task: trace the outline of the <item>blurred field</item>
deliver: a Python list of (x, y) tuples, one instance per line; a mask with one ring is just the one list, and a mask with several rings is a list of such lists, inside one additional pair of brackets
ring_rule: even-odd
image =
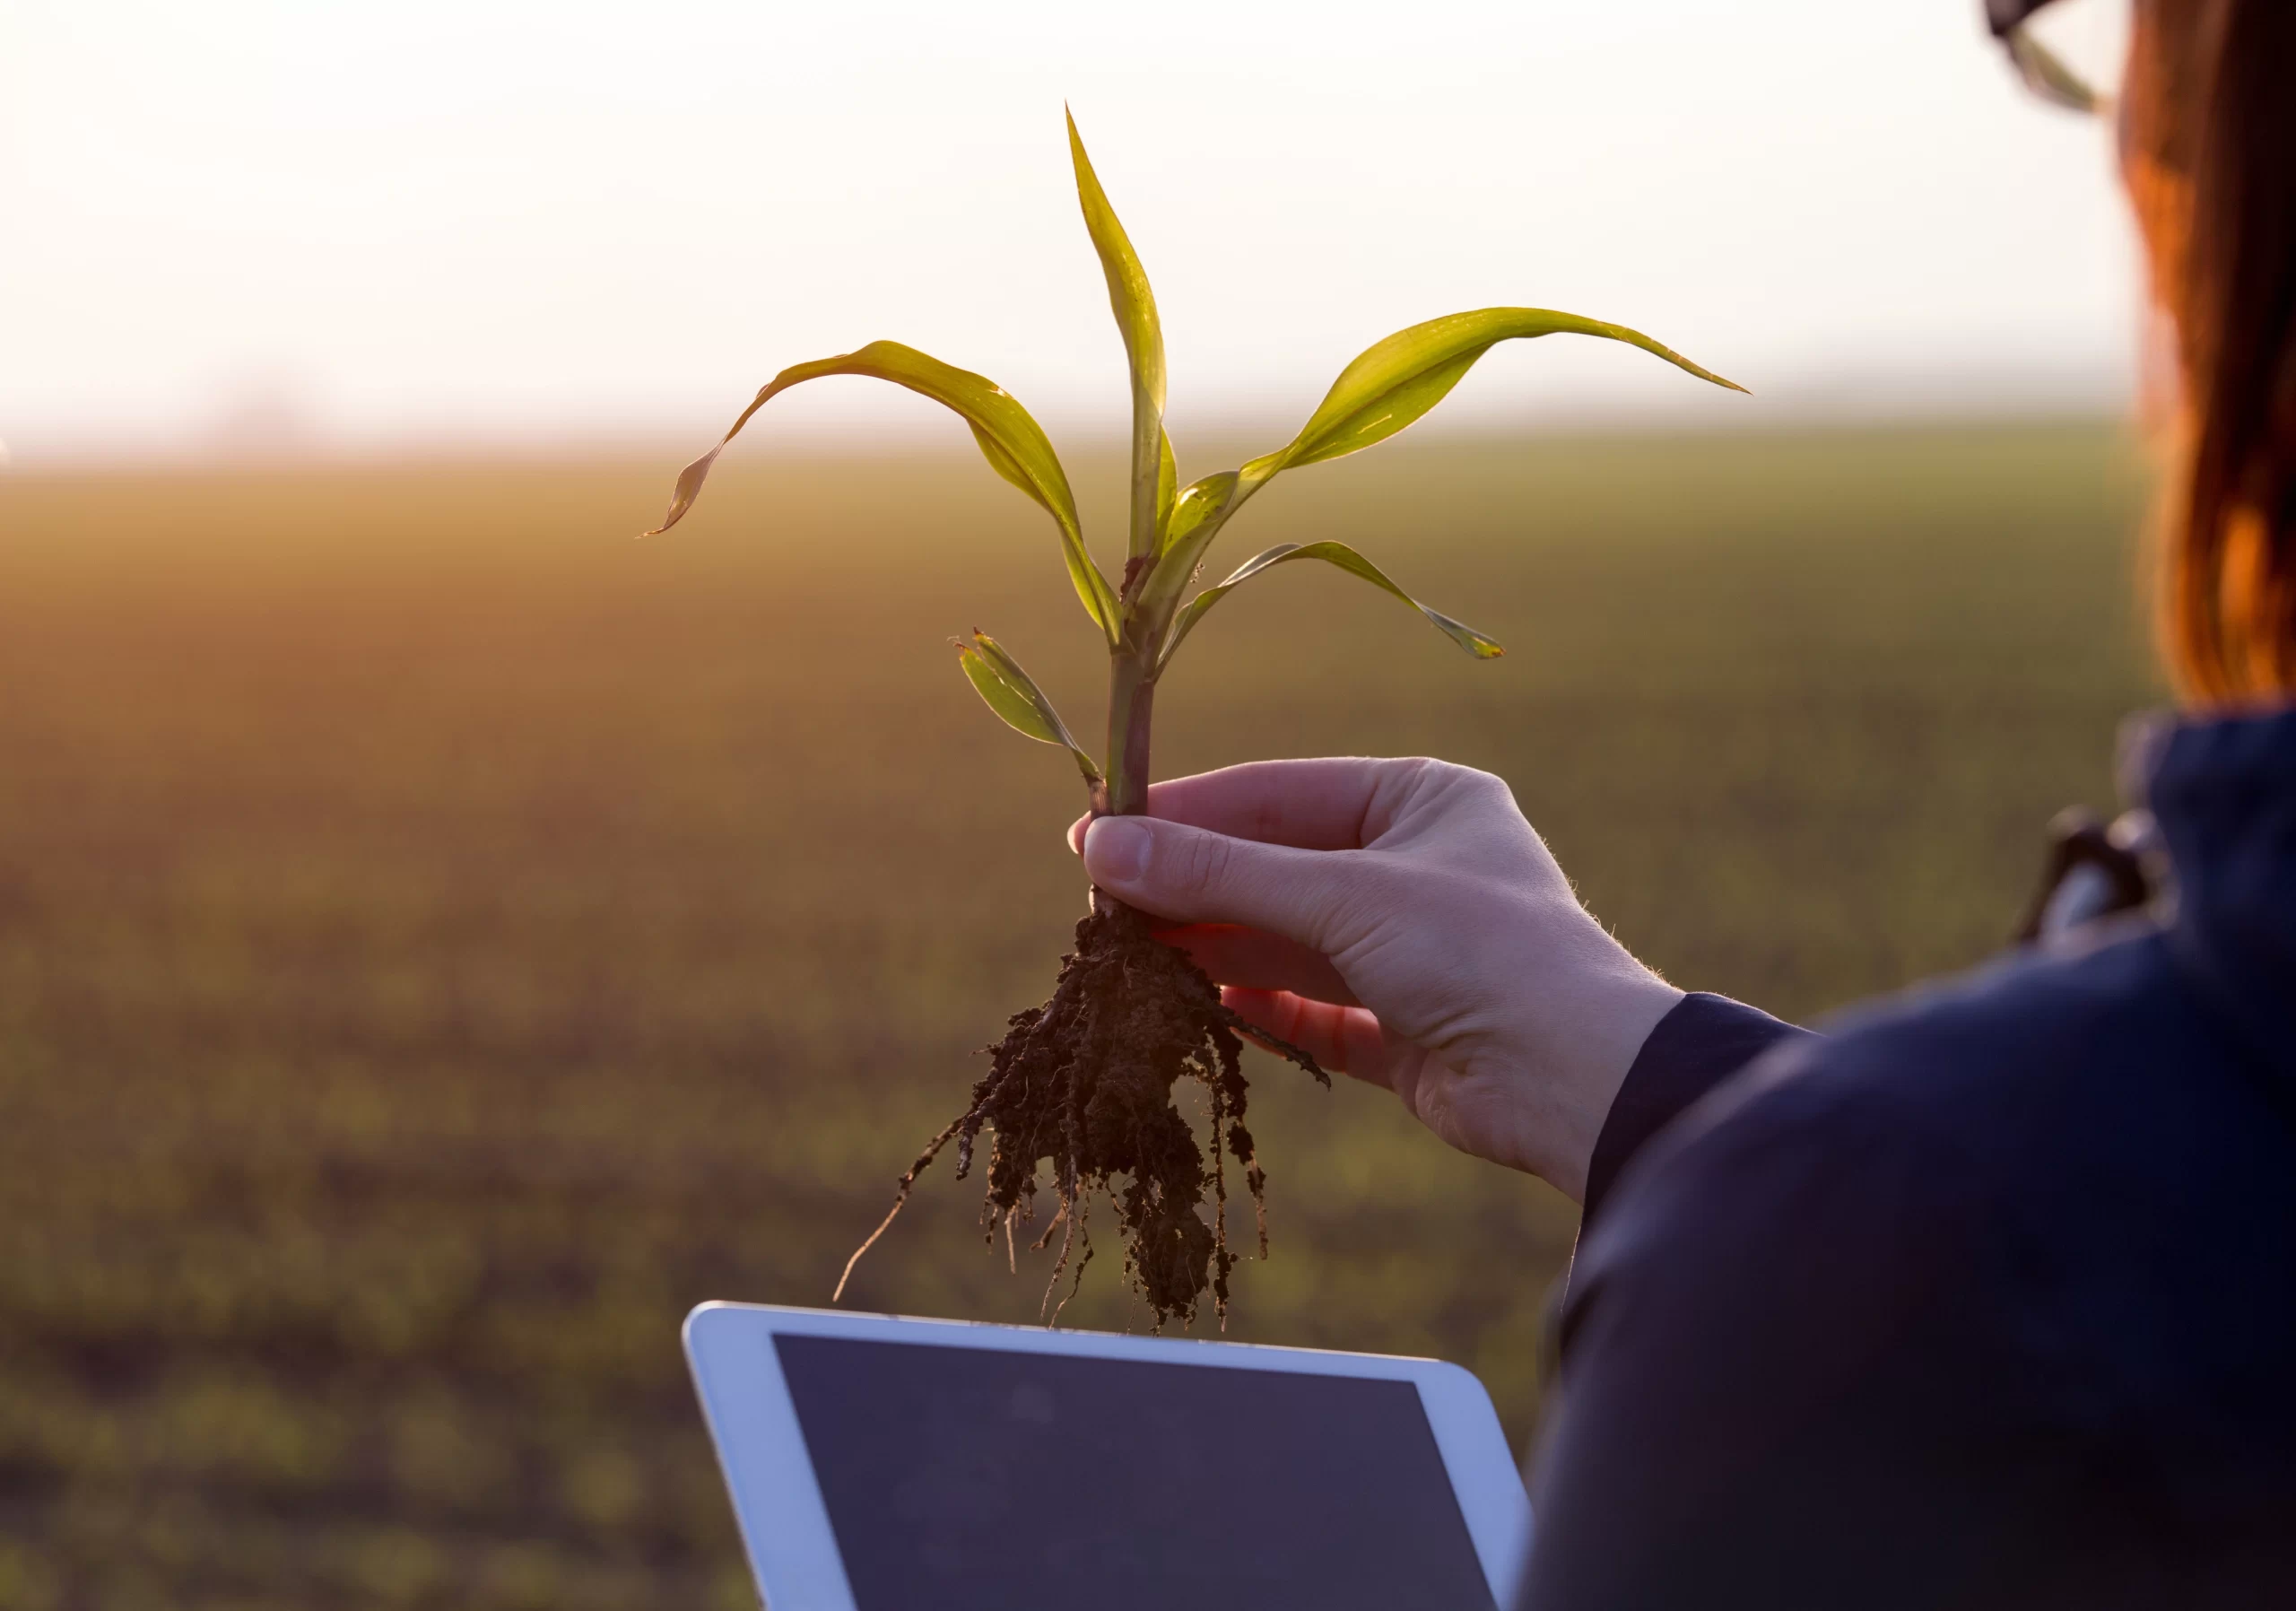
[[(1011, 643), (1083, 729), (1098, 718), (1095, 650), (1040, 516), (969, 457), (737, 461), (674, 537), (640, 544), (676, 465), (659, 461), (0, 482), (0, 1606), (744, 1606), (752, 1598), (675, 1342), (682, 1311), (704, 1297), (820, 1302), (918, 1143), (961, 1104), (977, 1047), (1045, 989), (1083, 890), (1057, 835), (1080, 804), (1066, 761), (999, 728), (961, 682), (943, 640), (976, 624)], [(1413, 441), (1287, 479), (1240, 521), (1226, 559), (1287, 537), (1344, 536), (1514, 651), (1477, 666), (1394, 604), (1337, 575), (1278, 573), (1206, 622), (1160, 700), (1161, 771), (1330, 751), (1439, 753), (1503, 772), (1603, 918), (1677, 980), (1804, 1014), (1987, 954), (2026, 893), (2043, 821), (2070, 800), (2105, 805), (2115, 720), (2155, 694), (2133, 619), (2129, 534), (2142, 488), (2118, 433), (2073, 427), (1678, 440)], [(1322, 1093), (1264, 1059), (1253, 1069), (1274, 1255), (1239, 1272), (1236, 1337), (1448, 1355), (1482, 1372), (1520, 1441), (1535, 1414), (1537, 1314), (1575, 1232), (1570, 1206), (1542, 1187), (1447, 1154), (1363, 1087)], [(1034, 1317), (1044, 1266), (1011, 1277), (972, 1228), (976, 1188), (937, 1175), (857, 1279), (860, 1306), (1015, 1320)], [(1104, 1259), (1070, 1316), (1086, 1326), (1139, 1325)], [(1120, 529), (1111, 463), (1083, 478), (1101, 532)]]

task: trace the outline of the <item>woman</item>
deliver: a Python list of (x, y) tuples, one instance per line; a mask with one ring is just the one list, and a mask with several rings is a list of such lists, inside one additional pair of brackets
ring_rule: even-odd
[[(2178, 462), (2159, 589), (2162, 641), (2185, 710), (2143, 746), (2140, 771), (2173, 868), (2173, 910), (2118, 918), (1813, 1035), (1718, 997), (1685, 995), (1636, 962), (1590, 918), (1499, 780), (1434, 762), (1318, 761), (1250, 766), (1160, 786), (1146, 817), (1092, 822), (1081, 849), (1098, 884), (1167, 919), (1249, 1019), (1396, 1096), (1453, 1146), (1541, 1175), (1584, 1203), (1586, 1221), (1562, 1314), (1562, 1374), (1532, 1474), (1538, 1528), (1521, 1599), (1526, 1607), (2296, 1605), (2296, 6), (2288, 0), (2138, 0), (2119, 142), (2160, 302), (2178, 334)], [(2013, 25), (2035, 4), (1995, 0), (1996, 24)]]

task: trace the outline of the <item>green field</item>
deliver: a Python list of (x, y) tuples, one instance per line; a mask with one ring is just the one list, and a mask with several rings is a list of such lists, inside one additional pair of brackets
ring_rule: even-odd
[[(674, 537), (630, 542), (658, 513), (676, 460), (0, 480), (0, 1607), (745, 1606), (752, 1597), (676, 1345), (680, 1315), (705, 1297), (821, 1303), (918, 1142), (961, 1106), (978, 1047), (1045, 990), (1083, 890), (1058, 835), (1081, 803), (1069, 762), (1000, 728), (959, 677), (946, 636), (978, 625), (1009, 643), (1083, 728), (1098, 701), (1095, 640), (1061, 576), (1049, 523), (969, 456), (736, 460)], [(1288, 478), (1245, 515), (1217, 562), (1278, 540), (1344, 536), (1512, 651), (1477, 666), (1393, 603), (1335, 573), (1278, 573), (1206, 621), (1160, 699), (1160, 772), (1321, 752), (1433, 753), (1502, 772), (1604, 920), (1674, 979), (1801, 1015), (1976, 960), (1996, 947), (2029, 887), (2042, 823), (2068, 801), (2106, 805), (2116, 718), (2157, 695), (2136, 623), (2130, 536), (2143, 490), (2128, 442), (2102, 425), (1489, 444), (1428, 438)], [(1274, 1256), (1239, 1269), (1232, 1337), (1447, 1355), (1482, 1373), (1519, 1442), (1535, 1419), (1539, 1311), (1574, 1235), (1574, 1212), (1543, 1186), (1445, 1153), (1371, 1089), (1321, 1091), (1263, 1058), (1252, 1067)], [(1022, 1321), (1036, 1316), (1045, 1263), (1010, 1276), (973, 1225), (976, 1188), (938, 1172), (856, 1278), (859, 1306)], [(1086, 1326), (1140, 1325), (1104, 1258), (1068, 1317)], [(1114, 459), (1080, 477), (1099, 531), (1121, 529)]]

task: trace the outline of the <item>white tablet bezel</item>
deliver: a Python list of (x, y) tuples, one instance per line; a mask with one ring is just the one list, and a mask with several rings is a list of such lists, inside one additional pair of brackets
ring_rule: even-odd
[(755, 1579), (769, 1611), (857, 1611), (772, 1339), (781, 1334), (1410, 1381), (1415, 1385), (1496, 1605), (1505, 1606), (1512, 1594), (1531, 1529), (1527, 1496), (1488, 1394), (1474, 1374), (1437, 1360), (711, 1302), (695, 1308), (683, 1325), (686, 1351)]

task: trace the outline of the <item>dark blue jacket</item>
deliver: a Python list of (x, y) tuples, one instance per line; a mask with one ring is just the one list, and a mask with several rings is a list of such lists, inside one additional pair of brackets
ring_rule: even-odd
[(1563, 1310), (1561, 1380), (1533, 1472), (1536, 1535), (1521, 1603), (1526, 1611), (1666, 1607), (2296, 1607), (2296, 712), (2179, 727), (2160, 753), (2148, 791), (2174, 866), (2173, 914), (2112, 921), (1841, 1023), (1822, 1040), (1716, 997), (1691, 997), (1651, 1034), (1607, 1122), (1590, 1174), (1587, 1222)]

